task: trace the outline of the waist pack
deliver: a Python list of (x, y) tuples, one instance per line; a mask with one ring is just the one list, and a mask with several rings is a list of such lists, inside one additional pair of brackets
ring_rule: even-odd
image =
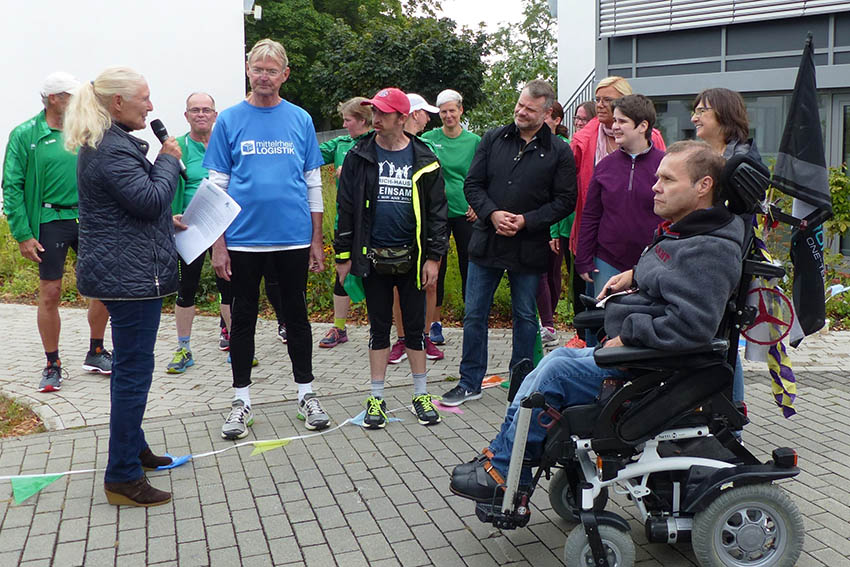
[(413, 246), (403, 246), (401, 247), (385, 247), (371, 248), (367, 256), (371, 261), (376, 273), (383, 275), (402, 275), (407, 273), (414, 267)]

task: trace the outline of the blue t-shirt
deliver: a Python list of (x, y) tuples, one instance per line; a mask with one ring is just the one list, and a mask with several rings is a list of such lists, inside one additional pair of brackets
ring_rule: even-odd
[(314, 126), (308, 112), (284, 100), (275, 107), (256, 107), (244, 101), (221, 112), (212, 133), (203, 163), (205, 168), (230, 175), (228, 193), (243, 209), (227, 230), (225, 236), (228, 247), (276, 246), (309, 245), (312, 238), (312, 222), (307, 197), (307, 186), (304, 173), (323, 165), (324, 161), (319, 149)]
[(415, 237), (416, 222), (412, 199), (413, 151), (412, 143), (408, 143), (407, 147), (398, 151), (387, 151), (376, 144), (378, 167), (378, 190), (375, 205), (374, 221), (372, 227), (371, 242), (374, 247), (391, 247), (412, 245)]

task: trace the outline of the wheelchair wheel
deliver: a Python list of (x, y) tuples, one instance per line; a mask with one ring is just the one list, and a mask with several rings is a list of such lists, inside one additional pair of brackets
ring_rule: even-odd
[(790, 567), (795, 565), (803, 547), (804, 531), (803, 518), (798, 508), (783, 490), (771, 484), (757, 484), (730, 488), (723, 492), (707, 508), (694, 516), (692, 542), (695, 555), (702, 567)]
[[(630, 534), (610, 525), (599, 525), (599, 531), (606, 553), (609, 567), (633, 567), (635, 560), (635, 547)], [(570, 533), (567, 539), (564, 550), (564, 560), (567, 566), (584, 567), (595, 565), (592, 552), (583, 525), (579, 523)]]
[[(554, 511), (565, 520), (575, 522), (579, 521), (579, 504), (572, 487), (577, 483), (574, 472), (569, 472), (565, 469), (558, 469), (553, 476), (549, 486), (549, 499)], [(595, 499), (593, 510), (600, 511), (604, 510), (608, 500), (608, 493), (607, 488), (603, 488), (600, 493)]]

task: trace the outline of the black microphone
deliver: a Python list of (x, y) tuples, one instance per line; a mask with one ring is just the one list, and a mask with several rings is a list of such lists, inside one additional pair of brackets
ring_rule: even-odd
[[(168, 137), (167, 129), (159, 118), (151, 121), (150, 125), (154, 134), (162, 144)], [(188, 181), (185, 164), (183, 163), (182, 159), (179, 159), (180, 173), (184, 180), (184, 181)]]

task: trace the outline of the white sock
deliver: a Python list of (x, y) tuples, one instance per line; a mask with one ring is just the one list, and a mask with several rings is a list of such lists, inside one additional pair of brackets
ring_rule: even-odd
[(413, 373), (414, 395), (419, 396), (417, 395), (427, 394), (427, 371), (422, 373)]
[(251, 405), (249, 390), (249, 386), (239, 388), (241, 387), (234, 388), (234, 400), (242, 400), (245, 404), (246, 407), (250, 407)]
[(379, 381), (371, 380), (371, 395), (376, 398), (380, 399), (383, 398), (385, 381)]
[(298, 388), (297, 397), (299, 403), (301, 402), (306, 394), (313, 393), (312, 383), (297, 383)]

